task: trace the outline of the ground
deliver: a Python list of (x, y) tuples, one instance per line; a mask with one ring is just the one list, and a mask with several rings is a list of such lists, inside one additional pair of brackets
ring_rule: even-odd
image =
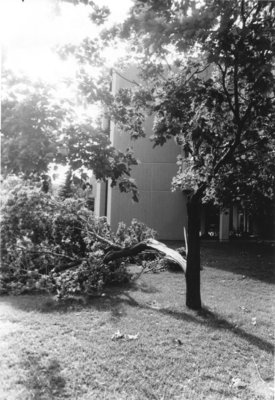
[[(202, 295), (204, 310), (199, 313), (188, 310), (185, 306), (185, 282), (183, 274), (172, 270), (154, 274), (145, 274), (132, 285), (121, 288), (110, 288), (103, 296), (86, 300), (79, 298), (60, 305), (48, 296), (38, 296), (0, 297), (0, 400), (30, 400), (67, 399), (88, 400), (99, 399), (160, 400), (229, 399), (255, 400), (272, 400), (273, 354), (272, 288), (274, 282), (272, 267), (274, 259), (271, 245), (238, 243), (228, 244), (212, 243), (202, 244)], [(112, 337), (118, 331), (125, 336), (121, 338)]]

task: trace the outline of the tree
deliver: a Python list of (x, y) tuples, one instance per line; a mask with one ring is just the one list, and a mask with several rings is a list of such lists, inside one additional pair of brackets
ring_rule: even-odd
[(53, 97), (52, 88), (47, 84), (40, 82), (31, 82), (27, 77), (17, 77), (10, 71), (4, 71), (3, 76), (2, 117), (1, 123), (2, 127), (2, 143), (1, 166), (3, 172), (29, 177), (35, 175), (39, 175), (47, 171), (49, 163), (53, 162), (57, 154), (57, 145), (59, 134), (66, 115), (66, 111)]
[[(200, 282), (200, 209), (202, 202), (211, 199), (223, 207), (233, 200), (248, 202), (251, 208), (257, 206), (259, 199), (272, 199), (274, 195), (274, 129), (275, 125), (274, 100), (274, 43), (273, 39), (275, 7), (271, 1), (237, 0), (230, 1), (206, 0), (202, 2), (189, 0), (183, 1), (135, 0), (129, 18), (122, 24), (102, 33), (102, 39), (106, 41), (115, 36), (130, 42), (132, 50), (136, 52), (143, 82), (132, 91), (123, 89), (114, 97), (102, 96), (102, 92), (96, 91), (107, 106), (109, 117), (122, 126), (134, 138), (144, 135), (142, 124), (145, 110), (154, 115), (153, 145), (164, 145), (167, 140), (175, 138), (181, 149), (182, 155), (179, 160), (179, 172), (172, 182), (186, 193), (188, 218), (187, 237), (188, 248), (186, 282), (187, 286), (186, 305), (193, 309), (201, 309)], [(90, 53), (87, 42), (83, 47), (85, 55)], [(90, 86), (84, 85), (88, 95)]]
[[(200, 246), (199, 239), (200, 220), (199, 218), (201, 201), (211, 198), (222, 206), (242, 195), (252, 204), (260, 191), (263, 197), (272, 198), (274, 194), (274, 168), (272, 161), (274, 154), (274, 129), (275, 125), (274, 100), (274, 40), (273, 42), (275, 7), (271, 2), (235, 0), (231, 2), (226, 1), (206, 0), (203, 4), (196, 1), (158, 1), (154, 0), (142, 1), (136, 0), (130, 16), (121, 27), (121, 37), (131, 39), (137, 50), (143, 47), (143, 76), (146, 80), (148, 101), (144, 101), (155, 118), (153, 140), (156, 145), (161, 145), (174, 136), (183, 150), (183, 156), (178, 174), (173, 183), (187, 193), (188, 228), (188, 246), (186, 279), (187, 287), (186, 305), (197, 310), (201, 307), (200, 288)], [(172, 65), (164, 66), (164, 60), (168, 60)]]
[(134, 181), (130, 176), (131, 166), (137, 163), (130, 149), (125, 152), (121, 152), (112, 147), (107, 129), (102, 128), (101, 121), (95, 121), (91, 118), (79, 120), (74, 110), (75, 104), (70, 104), (66, 99), (56, 100), (53, 88), (41, 81), (35, 82), (23, 77), (17, 77), (9, 71), (5, 71), (3, 82), (2, 121), (2, 150), (1, 165), (3, 173), (15, 175), (30, 179), (42, 178), (44, 184), (50, 163), (68, 165), (73, 173), (85, 174), (85, 169), (93, 170), (95, 177), (100, 180), (110, 179), (113, 186), (117, 184), (122, 192), (132, 192), (133, 199), (137, 201), (137, 189)]

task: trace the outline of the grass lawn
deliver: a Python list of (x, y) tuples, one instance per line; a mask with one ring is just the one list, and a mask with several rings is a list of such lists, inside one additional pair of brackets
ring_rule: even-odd
[[(131, 400), (156, 399), (194, 400), (199, 399), (244, 399), (248, 400), (273, 399), (272, 389), (273, 369), (273, 327), (272, 304), (274, 277), (272, 270), (274, 259), (271, 247), (266, 245), (237, 243), (229, 244), (213, 243), (202, 244), (202, 257), (204, 268), (202, 272), (202, 297), (205, 309), (199, 313), (188, 310), (185, 306), (185, 282), (183, 273), (168, 271), (156, 274), (145, 274), (130, 287), (109, 289), (101, 298), (92, 298), (86, 303), (71, 301), (61, 305), (46, 296), (0, 297), (0, 400), (18, 400), (75, 399), (82, 400), (127, 399)], [(127, 336), (113, 341), (111, 336), (119, 330), (124, 335), (140, 334), (136, 340), (132, 340)]]

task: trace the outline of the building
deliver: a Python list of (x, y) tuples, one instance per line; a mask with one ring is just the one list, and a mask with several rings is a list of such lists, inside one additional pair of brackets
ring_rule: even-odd
[[(186, 203), (184, 194), (180, 192), (171, 192), (171, 183), (172, 177), (176, 174), (177, 168), (175, 161), (180, 149), (172, 140), (164, 146), (153, 149), (153, 145), (149, 138), (152, 133), (152, 126), (153, 122), (152, 118), (148, 118), (145, 123), (146, 138), (142, 138), (136, 141), (130, 141), (129, 137), (126, 133), (119, 131), (115, 125), (111, 122), (110, 131), (110, 137), (113, 145), (117, 148), (123, 151), (129, 146), (133, 147), (134, 153), (136, 157), (141, 163), (137, 166), (133, 167), (133, 177), (137, 182), (140, 196), (138, 204), (133, 202), (130, 194), (120, 194), (118, 187), (111, 188), (109, 184), (103, 183), (98, 183), (96, 190), (95, 209), (96, 215), (100, 216), (105, 215), (114, 231), (121, 220), (128, 225), (134, 217), (135, 218), (145, 223), (157, 231), (160, 239), (167, 240), (183, 240), (183, 226), (186, 215)], [(130, 87), (130, 83), (117, 74), (114, 74), (112, 89), (114, 93), (120, 88), (125, 88)], [(127, 73), (128, 77), (133, 76), (135, 73), (134, 69)]]
[[(177, 171), (176, 158), (180, 150), (174, 141), (170, 140), (163, 147), (159, 146), (153, 149), (153, 145), (149, 138), (152, 133), (153, 118), (149, 116), (145, 122), (146, 137), (132, 142), (128, 135), (120, 130), (111, 122), (110, 127), (110, 136), (112, 144), (117, 148), (122, 151), (128, 147), (132, 147), (136, 158), (140, 161), (139, 165), (134, 167), (132, 176), (136, 179), (140, 195), (139, 203), (132, 202), (130, 194), (120, 193), (119, 189), (106, 183), (97, 183), (95, 194), (95, 212), (97, 216), (106, 216), (113, 230), (117, 229), (118, 223), (122, 221), (129, 225), (133, 218), (138, 219), (157, 231), (161, 240), (184, 240), (183, 227), (187, 223), (186, 198), (182, 191), (171, 192), (171, 182)], [(233, 205), (230, 209), (221, 211), (217, 207), (206, 205), (202, 207), (201, 224), (201, 237), (217, 238), (221, 241), (228, 241), (231, 232), (237, 235), (242, 231), (247, 233), (251, 231), (253, 225), (249, 216), (245, 211)], [(126, 79), (114, 72), (113, 77), (112, 90), (115, 94), (120, 88), (126, 88), (131, 86), (130, 80), (136, 76), (136, 72), (134, 67), (125, 73)]]

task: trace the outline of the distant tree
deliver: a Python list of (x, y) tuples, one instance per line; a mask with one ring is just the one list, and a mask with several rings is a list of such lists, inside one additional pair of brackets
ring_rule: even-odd
[[(191, 1), (135, 0), (129, 16), (124, 23), (103, 32), (101, 37), (104, 43), (110, 42), (112, 38), (126, 40), (138, 56), (137, 62), (141, 72), (141, 82), (132, 90), (122, 88), (115, 97), (95, 86), (94, 81), (81, 77), (81, 85), (88, 99), (96, 97), (104, 102), (110, 118), (135, 139), (145, 135), (142, 124), (146, 112), (154, 115), (153, 138), (154, 145), (164, 145), (168, 139), (174, 138), (180, 147), (182, 155), (178, 159), (179, 171), (172, 184), (186, 193), (188, 218), (187, 237), (188, 248), (186, 281), (187, 285), (186, 305), (193, 309), (201, 309), (200, 280), (200, 209), (202, 202), (210, 199), (224, 207), (232, 201), (245, 201), (252, 208), (257, 206), (261, 200), (274, 198), (274, 130), (275, 126), (274, 93), (274, 29), (275, 3), (266, 1), (220, 0)], [(88, 63), (90, 54), (96, 54), (87, 40), (75, 54), (85, 55)]]
[(70, 169), (66, 174), (65, 181), (63, 185), (60, 188), (58, 192), (59, 197), (63, 198), (64, 199), (71, 197), (73, 197), (73, 192), (74, 194), (72, 187), (72, 172)]
[(46, 172), (49, 164), (55, 160), (58, 151), (57, 144), (62, 124), (67, 112), (54, 100), (51, 87), (41, 82), (31, 82), (28, 78), (18, 77), (9, 71), (5, 71), (2, 80), (3, 84), (2, 97), (2, 118), (1, 123), (2, 143), (1, 166), (3, 172), (29, 177), (35, 175), (39, 175)]
[(83, 172), (85, 168), (93, 171), (96, 178), (102, 180), (110, 179), (112, 185), (118, 185), (121, 190), (127, 192), (131, 191), (135, 200), (137, 200), (137, 189), (135, 183), (130, 176), (131, 166), (137, 163), (130, 150), (122, 153), (111, 146), (108, 130), (101, 128), (101, 121), (86, 120), (79, 121), (72, 106), (65, 100), (56, 100), (52, 88), (42, 82), (33, 82), (28, 79), (14, 76), (11, 72), (6, 72), (3, 78), (1, 167), (4, 175), (11, 174), (33, 179), (42, 178), (42, 190), (46, 191), (46, 181), (43, 177), (48, 171), (50, 163), (68, 165), (73, 173), (77, 171)]

